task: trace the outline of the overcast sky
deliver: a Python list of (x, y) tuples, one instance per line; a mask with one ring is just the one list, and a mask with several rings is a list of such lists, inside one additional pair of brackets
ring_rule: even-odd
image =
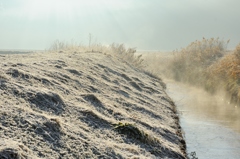
[(0, 0), (0, 49), (45, 49), (49, 47), (53, 41), (57, 39), (69, 42), (73, 41), (79, 43), (88, 44), (89, 33), (92, 34), (94, 42), (105, 44), (114, 43), (123, 43), (131, 47), (135, 47), (139, 50), (172, 50), (186, 46), (193, 41), (202, 39), (202, 37), (208, 38), (215, 37), (219, 37), (226, 40), (230, 39), (229, 49), (234, 48), (240, 41), (240, 0), (209, 0), (205, 1), (201, 0), (84, 0)]

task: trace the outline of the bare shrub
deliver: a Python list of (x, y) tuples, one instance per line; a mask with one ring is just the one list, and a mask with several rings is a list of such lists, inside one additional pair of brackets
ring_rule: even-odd
[(110, 45), (109, 49), (111, 53), (119, 57), (129, 63), (137, 67), (142, 67), (142, 61), (143, 63), (142, 55), (135, 56), (136, 50), (135, 48), (127, 48), (123, 45), (125, 44), (116, 44), (114, 43)]
[(236, 48), (232, 54), (229, 54), (227, 55), (218, 62), (209, 67), (206, 71), (206, 75), (208, 80), (208, 85), (206, 85), (209, 89), (209, 87), (213, 90), (217, 90), (220, 86), (218, 85), (216, 85), (216, 81), (220, 82), (221, 84), (221, 88), (222, 86), (228, 94), (231, 100), (231, 102), (238, 102), (239, 104), (240, 98), (240, 43)]
[(234, 54), (239, 61), (240, 59), (240, 43), (239, 43), (236, 48), (234, 52)]
[(204, 77), (203, 73), (207, 67), (208, 67), (218, 60), (224, 55), (229, 41), (226, 42), (222, 40), (219, 40), (219, 38), (213, 39), (215, 38), (207, 39), (203, 38), (201, 41), (197, 41), (193, 42), (185, 48), (184, 48), (179, 51), (174, 51), (174, 59), (171, 61), (170, 68), (173, 74), (174, 79), (194, 84), (198, 84), (203, 82), (204, 81)]
[(69, 49), (70, 46), (66, 43), (64, 42), (62, 42), (58, 40), (57, 40), (53, 42), (49, 49), (51, 51), (61, 51), (67, 49)]
[(174, 59), (171, 61), (169, 66), (175, 80), (189, 83), (197, 86), (201, 86), (205, 88), (209, 92), (214, 93), (220, 89), (223, 89), (226, 93), (231, 102), (235, 102), (240, 103), (240, 43), (232, 53), (227, 54), (226, 51), (227, 45), (229, 41), (226, 42), (222, 40), (212, 38), (210, 39), (204, 39), (203, 37), (202, 41), (196, 41), (192, 43), (188, 46), (180, 51), (174, 51)]

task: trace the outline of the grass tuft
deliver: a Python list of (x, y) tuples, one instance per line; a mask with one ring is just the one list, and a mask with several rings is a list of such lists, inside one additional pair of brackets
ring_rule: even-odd
[(136, 125), (128, 123), (124, 123), (118, 122), (120, 123), (114, 124), (113, 123), (114, 129), (115, 130), (121, 134), (124, 134), (131, 138), (133, 138), (145, 143), (152, 145), (155, 145), (159, 142), (156, 138), (151, 136), (138, 128)]

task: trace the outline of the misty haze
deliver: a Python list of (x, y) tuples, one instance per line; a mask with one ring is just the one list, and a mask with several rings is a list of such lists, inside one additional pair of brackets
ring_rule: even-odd
[(8, 159), (29, 158), (165, 158), (197, 159), (208, 158), (214, 159), (227, 158), (236, 159), (240, 158), (240, 32), (240, 9), (240, 1), (234, 0), (211, 0), (207, 1), (173, 0), (140, 0), (87, 0), (14, 0), (10, 1), (0, 0), (0, 112), (0, 158)]

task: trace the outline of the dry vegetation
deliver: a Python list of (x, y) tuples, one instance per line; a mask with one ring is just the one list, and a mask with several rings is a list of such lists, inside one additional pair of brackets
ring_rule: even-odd
[(227, 45), (230, 41), (219, 40), (219, 38), (213, 39), (215, 38), (207, 39), (203, 38), (201, 41), (197, 41), (193, 42), (188, 46), (184, 48), (179, 51), (174, 51), (172, 55), (171, 53), (165, 54), (159, 53), (159, 55), (149, 56), (144, 57), (146, 60), (148, 66), (147, 69), (152, 71), (154, 74), (163, 75), (168, 78), (172, 78), (178, 81), (191, 84), (195, 86), (204, 87), (208, 92), (215, 93), (219, 91), (224, 91), (227, 98), (230, 98), (230, 102), (236, 103), (240, 104), (240, 43), (233, 52), (227, 51)]
[(206, 86), (204, 86), (214, 92), (218, 90), (221, 86), (227, 93), (228, 97), (230, 97), (230, 101), (232, 102), (236, 102), (240, 105), (240, 44), (239, 44), (234, 51), (234, 52), (227, 55), (223, 58), (208, 68), (206, 72), (207, 79)]
[(165, 86), (161, 80), (147, 74), (136, 66), (141, 65), (141, 59), (134, 56), (135, 49), (127, 49), (122, 45), (98, 46), (84, 47), (65, 44), (57, 41), (48, 52), (20, 55), (0, 55), (1, 64), (0, 71), (0, 93), (1, 97), (0, 104), (0, 158), (35, 158), (139, 158), (186, 158), (185, 143), (182, 135), (178, 117), (174, 104), (164, 91)]
[(194, 84), (196, 85), (201, 84), (205, 81), (204, 73), (209, 66), (210, 66), (222, 57), (224, 56), (227, 44), (223, 41), (222, 41), (217, 38), (218, 39), (211, 38), (213, 39), (205, 39), (204, 37), (201, 41), (197, 41), (193, 42), (188, 46), (184, 48), (179, 51), (175, 51), (174, 54), (174, 58), (172, 62), (171, 63), (170, 68), (173, 74), (173, 78), (179, 81), (182, 81)]
[(49, 51), (56, 52), (75, 52), (73, 53), (79, 52), (83, 52), (87, 53), (92, 52), (99, 53), (110, 54), (118, 57), (122, 60), (129, 63), (131, 65), (138, 68), (142, 67), (143, 58), (142, 60), (141, 56), (143, 55), (139, 55), (137, 56), (135, 55), (136, 51), (136, 49), (134, 48), (127, 48), (123, 45), (125, 44), (119, 44), (113, 43), (109, 45), (95, 44), (91, 44), (91, 42), (89, 42), (89, 46), (87, 46), (79, 44), (69, 44), (65, 42), (62, 42), (58, 40), (56, 40), (51, 46), (49, 49)]

